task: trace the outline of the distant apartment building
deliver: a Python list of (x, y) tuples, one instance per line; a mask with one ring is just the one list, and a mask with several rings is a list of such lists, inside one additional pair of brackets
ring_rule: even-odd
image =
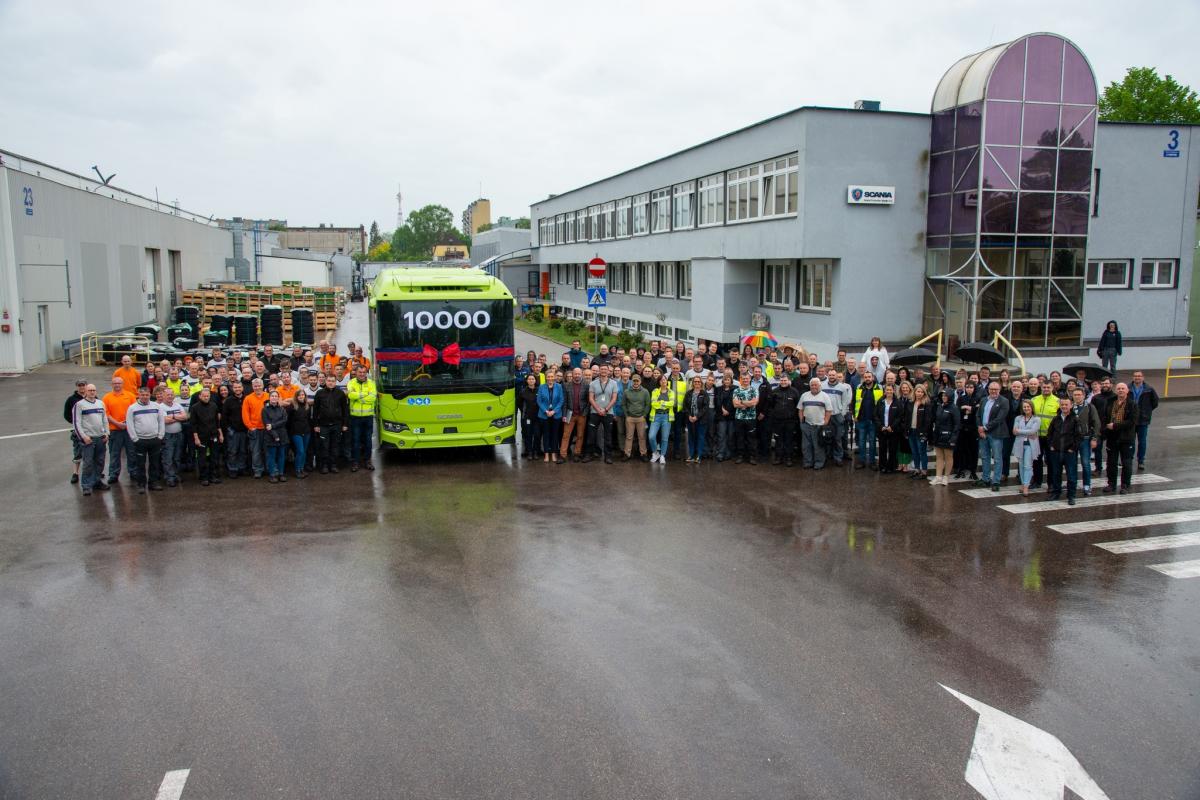
[(352, 227), (337, 227), (322, 224), (315, 227), (288, 227), (279, 232), (281, 248), (287, 249), (346, 255), (350, 255), (356, 252), (366, 252), (368, 239), (365, 226)]
[(478, 231), (480, 226), (491, 223), (491, 217), (490, 200), (482, 198), (472, 202), (462, 214), (462, 230), (465, 236), (474, 236)]

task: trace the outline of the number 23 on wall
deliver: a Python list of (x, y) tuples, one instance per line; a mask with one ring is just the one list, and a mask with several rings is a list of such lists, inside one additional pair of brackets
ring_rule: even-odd
[(23, 187), (23, 192), (24, 198), (23, 202), (25, 210), (25, 214), (28, 216), (33, 216), (34, 200), (33, 195), (33, 191), (31, 187)]
[(1163, 151), (1163, 157), (1168, 158), (1176, 158), (1180, 157), (1180, 144), (1179, 142), (1180, 134), (1179, 130), (1172, 130), (1168, 132), (1169, 141), (1166, 150)]

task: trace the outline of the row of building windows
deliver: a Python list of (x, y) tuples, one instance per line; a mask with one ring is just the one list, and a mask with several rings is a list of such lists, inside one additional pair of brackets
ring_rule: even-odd
[[(1089, 261), (1087, 265), (1086, 284), (1088, 288), (1119, 289), (1132, 289), (1133, 260), (1103, 260)], [(1149, 259), (1141, 261), (1138, 284), (1142, 289), (1176, 289), (1178, 274), (1178, 262), (1173, 259)]]
[[(625, 330), (643, 334), (646, 338), (674, 339), (689, 343), (694, 343), (689, 330), (684, 328), (661, 324), (650, 321), (600, 313), (597, 318), (600, 323), (614, 330)], [(563, 316), (590, 322), (595, 317), (592, 310), (567, 306), (563, 308)]]
[[(689, 261), (676, 262), (634, 262), (609, 264), (606, 275), (607, 288), (610, 293), (622, 293), (676, 299), (690, 300), (692, 295), (691, 265)], [(549, 266), (552, 283), (580, 289), (585, 288), (587, 275), (586, 264), (554, 264)]]
[(760, 286), (760, 304), (767, 307), (813, 311), (832, 311), (832, 292), (833, 262), (829, 260), (817, 260), (803, 259), (798, 264), (793, 260), (779, 260), (765, 261), (762, 267)]
[(608, 240), (794, 215), (798, 214), (798, 153), (700, 178), (538, 220), (538, 244), (544, 246)]

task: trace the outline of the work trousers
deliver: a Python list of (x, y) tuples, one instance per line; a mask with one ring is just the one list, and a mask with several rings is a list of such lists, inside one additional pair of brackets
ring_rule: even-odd
[(770, 420), (764, 416), (762, 420), (757, 420), (756, 426), (756, 430), (758, 442), (758, 457), (764, 461), (769, 455), (771, 442), (773, 431), (773, 426)]
[(597, 453), (606, 458), (611, 458), (612, 448), (612, 436), (613, 418), (611, 414), (602, 415), (593, 413), (589, 418), (589, 426), (592, 432), (592, 437)]
[(832, 415), (830, 423), (833, 429), (833, 436), (827, 451), (827, 455), (832, 458), (835, 464), (840, 464), (844, 457), (844, 453), (846, 429), (845, 418), (843, 415)]
[(229, 476), (235, 476), (238, 472), (246, 470), (247, 442), (247, 432), (236, 430), (232, 428), (225, 428), (225, 465)]
[(107, 441), (107, 436), (98, 438), (93, 438), (91, 444), (84, 444), (80, 439), (80, 484), (82, 489), (91, 490), (97, 483), (102, 481), (104, 469)]
[(221, 466), (221, 444), (218, 437), (214, 436), (208, 441), (202, 440), (200, 445), (194, 445), (198, 478), (202, 481), (210, 481), (220, 476)]
[(1121, 488), (1127, 488), (1131, 486), (1134, 449), (1134, 442), (1122, 443), (1110, 439), (1107, 443), (1107, 483), (1110, 488), (1116, 488), (1119, 474)]
[(319, 433), (317, 433), (316, 448), (318, 456), (318, 467), (327, 469), (336, 468), (343, 434), (339, 425), (332, 424), (330, 425), (322, 425)]
[(586, 436), (587, 414), (580, 413), (572, 415), (570, 420), (563, 423), (561, 440), (559, 452), (561, 458), (566, 459), (571, 442), (571, 436), (575, 435), (574, 452), (577, 458), (582, 452)]
[(613, 421), (613, 441), (615, 450), (622, 450), (624, 444), (626, 433), (626, 417), (620, 413), (614, 412), (612, 417)]
[(736, 419), (734, 423), (735, 445), (736, 452), (739, 457), (749, 459), (756, 457), (757, 444), (755, 435), (756, 431), (756, 420), (746, 420)]
[(962, 428), (954, 449), (954, 472), (976, 472), (980, 446), (977, 430), (973, 428)]
[(352, 461), (363, 465), (371, 461), (373, 448), (373, 424), (374, 418), (371, 414), (358, 416), (352, 415), (350, 419), (350, 431), (352, 443)]
[(671, 436), (672, 422), (667, 413), (661, 413), (656, 415), (650, 424), (649, 438), (652, 453), (661, 455), (665, 458)]
[(1064, 452), (1060, 451), (1055, 451), (1047, 453), (1047, 464), (1049, 469), (1048, 482), (1049, 491), (1051, 495), (1061, 495), (1063, 473), (1065, 469), (1067, 481), (1067, 497), (1073, 500), (1076, 494), (1077, 476), (1077, 453), (1073, 451)]
[(172, 433), (168, 432), (163, 439), (162, 460), (163, 474), (168, 483), (175, 484), (178, 480), (183, 448), (183, 432)]
[(948, 479), (950, 475), (953, 456), (953, 452), (951, 448), (935, 447), (935, 477)]
[(989, 435), (980, 441), (980, 446), (982, 461), (981, 479), (992, 485), (999, 485), (1001, 478), (1001, 463), (1003, 451), (1003, 439)]
[(857, 447), (856, 461), (861, 464), (868, 465), (876, 465), (876, 447), (877, 434), (873, 419), (860, 419), (854, 424)]
[(538, 421), (536, 417), (529, 418), (522, 416), (521, 421), (521, 436), (524, 454), (531, 457), (540, 454), (540, 438), (537, 434)]
[(671, 457), (677, 460), (682, 458), (681, 454), (684, 450), (685, 444), (686, 418), (681, 412), (677, 411), (677, 415), (671, 424), (669, 450)]
[(878, 434), (879, 452), (879, 471), (895, 471), (897, 468), (898, 448), (900, 436), (898, 432), (880, 430)]
[(164, 440), (155, 438), (149, 439), (140, 439), (134, 443), (134, 458), (130, 465), (130, 471), (132, 479), (140, 486), (145, 486), (149, 483), (156, 484), (161, 480), (161, 460)]
[[(179, 452), (177, 463), (176, 474), (181, 469), (185, 471), (190, 471), (194, 468), (195, 457), (193, 439), (194, 432), (191, 424), (186, 422), (181, 424), (181, 434)], [(166, 478), (171, 479), (169, 475)]]
[(265, 469), (265, 441), (264, 443), (265, 431), (262, 429), (250, 429), (247, 433), (247, 448), (253, 474), (257, 477), (261, 477)]
[(557, 417), (538, 419), (539, 428), (542, 434), (542, 454), (552, 454), (556, 452), (561, 438), (562, 420)]
[(816, 469), (823, 468), (825, 464), (826, 453), (821, 438), (822, 425), (816, 425), (806, 421), (801, 424), (803, 466)]
[(624, 454), (628, 456), (632, 455), (632, 448), (636, 436), (639, 454), (644, 457), (649, 453), (647, 442), (647, 420), (643, 417), (634, 417), (630, 416), (624, 418), (625, 423)]
[(132, 477), (133, 473), (132, 463), (135, 456), (133, 443), (126, 430), (110, 430), (107, 442), (108, 456), (108, 482), (113, 483), (119, 478), (121, 470), (121, 456), (124, 452), (126, 465)]

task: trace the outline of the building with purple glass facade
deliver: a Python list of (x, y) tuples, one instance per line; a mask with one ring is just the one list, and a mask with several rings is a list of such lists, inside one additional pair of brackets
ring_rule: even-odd
[(546, 274), (563, 314), (587, 319), (584, 264), (597, 254), (610, 263), (607, 304), (600, 312), (602, 323), (660, 338), (730, 342), (765, 317), (777, 338), (802, 341), (825, 358), (838, 347), (854, 348), (878, 334), (895, 349), (941, 327), (951, 353), (961, 342), (991, 339), (996, 330), (1020, 348), (1030, 367), (1042, 369), (1087, 355), (1108, 319), (1118, 319), (1126, 340), (1122, 366), (1163, 367), (1167, 356), (1189, 354), (1188, 308), (1200, 172), (1199, 130), (1193, 126), (1104, 123), (1097, 121), (1097, 86), (1090, 64), (1075, 44), (1055, 34), (1033, 34), (958, 60), (936, 86), (930, 115), (804, 107), (532, 205), (534, 260)]

